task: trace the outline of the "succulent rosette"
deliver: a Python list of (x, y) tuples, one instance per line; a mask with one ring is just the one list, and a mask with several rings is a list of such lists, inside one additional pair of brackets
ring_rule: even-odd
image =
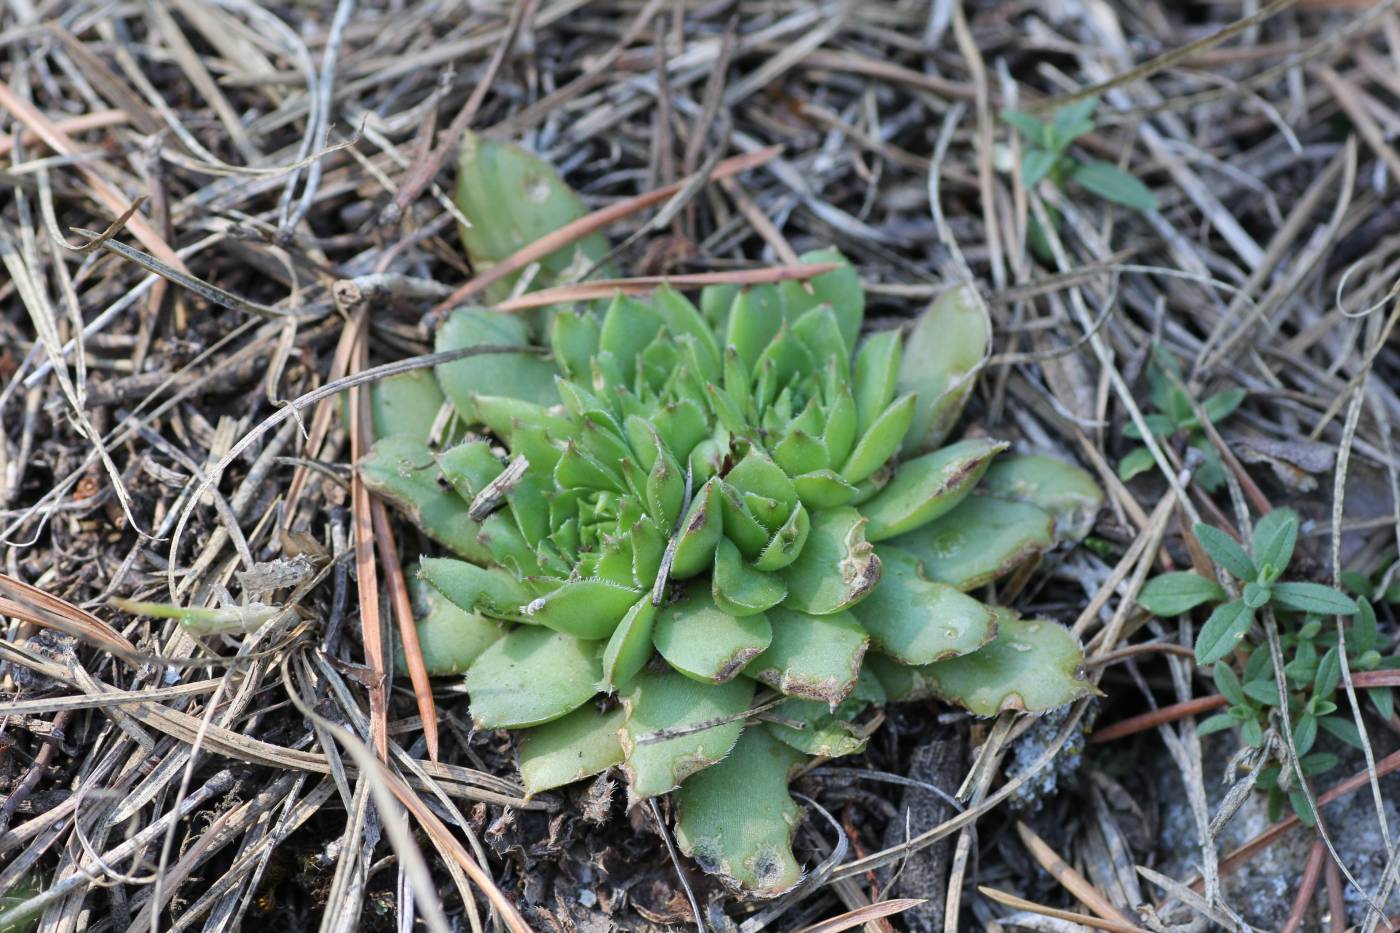
[[(968, 286), (950, 289), (907, 329), (862, 334), (864, 294), (854, 268), (829, 249), (802, 258), (837, 267), (804, 282), (704, 289), (695, 301), (666, 286), (644, 299), (620, 295), (599, 306), (557, 309), (541, 323), (480, 308), (458, 308), (439, 327), (437, 349), (530, 344), (535, 326), (548, 353), (482, 354), (439, 367), (434, 376), (390, 379), (376, 395), (379, 442), (360, 466), (364, 480), (452, 555), (421, 559), (420, 636), (430, 674), (463, 674), (477, 727), (522, 730), (520, 769), (528, 793), (544, 791), (620, 766), (634, 801), (677, 790), (677, 841), (706, 869), (752, 894), (773, 896), (795, 885), (802, 871), (790, 845), (799, 810), (786, 789), (790, 775), (811, 756), (838, 757), (864, 748), (868, 708), (904, 698), (938, 697), (980, 714), (1055, 708), (1089, 692), (1077, 643), (1064, 627), (984, 604), (968, 593), (1087, 532), (1102, 495), (1083, 470), (1047, 458), (1007, 456), (1005, 443), (979, 436), (946, 443), (987, 354), (991, 328), (979, 299)], [(559, 196), (554, 226), (571, 219), (567, 190), (547, 168), (510, 147), (474, 145), (462, 173), (480, 196), (458, 198), (476, 227), (489, 227), (486, 197), (510, 193), (488, 183), (508, 152), (526, 168), (512, 170)], [(428, 435), (445, 401), (453, 409), (456, 443), (429, 445)], [(480, 230), (473, 259), (499, 260), (521, 245), (504, 239), (495, 256), (482, 256)]]

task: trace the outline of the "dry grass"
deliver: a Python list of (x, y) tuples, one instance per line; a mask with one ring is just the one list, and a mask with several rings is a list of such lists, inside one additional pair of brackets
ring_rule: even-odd
[[(1318, 801), (1365, 794), (1389, 841), (1367, 881), (1327, 854), (1357, 827), (1329, 826), (1286, 882), (1296, 901), (1268, 920), (1228, 878), (1297, 825), (1287, 819), (1231, 852), (1218, 835), (1210, 755), (1191, 725), (1215, 691), (1190, 660), (1191, 631), (1145, 616), (1132, 601), (1150, 572), (1203, 559), (1184, 527), (1197, 518), (1246, 533), (1253, 517), (1286, 502), (1305, 515), (1306, 571), (1319, 580), (1393, 560), (1400, 517), (1397, 453), (1400, 184), (1400, 18), (1395, 3), (1046, 4), (607, 0), (297, 4), (215, 0), (25, 3), (0, 9), (0, 260), (0, 624), (0, 910), (38, 911), (44, 930), (429, 929), (850, 929), (1066, 928), (1075, 919), (1109, 929), (1295, 924), (1376, 930), (1397, 913), (1395, 827), (1386, 821), (1400, 722), (1363, 721), (1373, 745), (1353, 778), (1312, 789)], [(352, 454), (367, 443), (359, 387), (405, 366), (426, 365), (433, 308), (479, 288), (455, 241), (451, 157), (464, 128), (526, 141), (586, 196), (634, 275), (734, 275), (788, 263), (807, 246), (834, 243), (860, 266), (877, 324), (909, 316), (955, 279), (976, 281), (997, 321), (997, 354), (968, 417), (979, 428), (1084, 462), (1111, 494), (1094, 532), (1104, 546), (1040, 568), (997, 595), (1075, 625), (1106, 697), (1042, 725), (1011, 714), (983, 724), (929, 706), (894, 710), (865, 757), (812, 772), (799, 785), (813, 803), (799, 842), (813, 876), (775, 906), (737, 903), (668, 853), (648, 818), (608, 804), (609, 783), (524, 802), (507, 738), (472, 732), (460, 691), (387, 680), (388, 632), (407, 621), (395, 550), (417, 553), (413, 533), (384, 516), (351, 475)], [(1153, 444), (1160, 479), (1117, 480), (1125, 423), (1142, 423), (1145, 362), (1154, 343), (1183, 359), (1191, 392), (1248, 389), (1242, 412), (1210, 436), (1231, 472), (1226, 492), (1204, 494), (1178, 448)], [(1129, 168), (1162, 202), (1152, 216), (1107, 207), (1080, 190), (1027, 192), (1002, 166), (1020, 154), (999, 109), (1048, 110), (1095, 87), (1106, 99), (1083, 150)], [(110, 597), (274, 606), (255, 631), (207, 639), (110, 609)], [(1163, 876), (1157, 773), (1172, 770), (1199, 844), (1196, 878)], [(1048, 260), (1029, 252), (1026, 231), (1053, 206), (1063, 217)], [(1145, 713), (1117, 739), (1084, 747), (1083, 731), (1104, 709), (1110, 721)], [(923, 788), (957, 794), (956, 809)]]

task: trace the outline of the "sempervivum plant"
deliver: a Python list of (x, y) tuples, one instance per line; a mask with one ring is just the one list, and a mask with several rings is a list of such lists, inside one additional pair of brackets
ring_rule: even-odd
[[(944, 445), (990, 342), (987, 318), (969, 288), (949, 290), (909, 330), (861, 334), (864, 301), (856, 272), (833, 250), (803, 257), (837, 267), (804, 283), (705, 289), (696, 302), (665, 286), (645, 300), (620, 295), (598, 307), (556, 310), (542, 325), (547, 354), (507, 353), (472, 357), (439, 367), (435, 378), (387, 382), (377, 398), (381, 439), (360, 467), (367, 482), (455, 556), (421, 559), (421, 641), (430, 673), (464, 673), (473, 719), (480, 728), (522, 730), (519, 765), (528, 793), (551, 789), (620, 765), (633, 801), (677, 790), (677, 840), (706, 869), (759, 896), (785, 892), (801, 875), (789, 842), (799, 814), (786, 786), (809, 756), (840, 756), (863, 749), (870, 706), (932, 695), (988, 716), (1005, 709), (1048, 710), (1086, 694), (1079, 647), (1064, 628), (981, 603), (967, 592), (1017, 569), (1062, 540), (1083, 536), (1102, 497), (1086, 473), (1054, 460), (1003, 455), (1006, 444), (979, 436)], [(438, 349), (530, 343), (529, 321), (482, 308), (460, 308), (438, 329)], [(425, 435), (445, 396), (461, 428), (457, 443), (430, 446)], [(512, 154), (545, 185), (558, 179), (524, 155)], [(471, 199), (460, 203), (479, 228), (488, 225)], [(476, 143), (463, 175), (483, 171)]]

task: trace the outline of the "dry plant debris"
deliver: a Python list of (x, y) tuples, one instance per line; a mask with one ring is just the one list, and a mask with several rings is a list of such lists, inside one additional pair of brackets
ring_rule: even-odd
[[(1400, 186), (1400, 18), (1394, 0), (1192, 4), (1041, 3), (528, 0), (512, 3), (196, 0), (127, 4), (16, 0), (0, 12), (0, 624), (0, 928), (60, 930), (403, 929), (947, 929), (1393, 929), (1400, 911), (1399, 719), (1356, 705), (1364, 746), (1305, 791), (1321, 830), (1267, 815), (1233, 731), (1198, 736), (1218, 686), (1194, 661), (1192, 617), (1153, 618), (1135, 600), (1150, 576), (1212, 566), (1191, 529), (1202, 521), (1242, 540), (1277, 505), (1299, 513), (1298, 579), (1369, 589), (1381, 638), (1394, 642), (1400, 464), (1397, 460)], [(671, 858), (660, 813), (630, 812), (608, 776), (579, 790), (524, 799), (508, 737), (471, 729), (460, 689), (392, 676), (390, 634), (406, 620), (400, 557), (421, 550), (411, 530), (379, 513), (350, 470), (367, 438), (360, 389), (390, 373), (433, 364), (428, 326), (478, 281), (457, 244), (451, 164), (466, 128), (538, 152), (584, 195), (619, 267), (634, 276), (750, 274), (830, 243), (860, 270), (873, 327), (898, 325), (955, 283), (979, 287), (994, 318), (995, 352), (962, 426), (1083, 463), (1110, 494), (1083, 552), (1014, 577), (994, 597), (1074, 626), (1104, 697), (1051, 719), (968, 719), (931, 704), (891, 708), (863, 756), (812, 769), (795, 785), (807, 814), (797, 838), (809, 879), (785, 900), (739, 902)], [(1069, 147), (1076, 164), (1111, 163), (1146, 185), (1158, 209), (1126, 210), (1051, 177), (1023, 186), (1026, 146), (1003, 110), (1050, 121), (1063, 105), (1093, 97), (1093, 125)], [(1242, 390), (1229, 420), (1156, 407), (1148, 367), (1161, 352), (1175, 360), (1187, 404)], [(222, 631), (113, 608), (112, 599), (178, 604)], [(1337, 705), (1394, 685), (1384, 670), (1344, 671)], [(931, 744), (968, 752), (959, 774), (929, 768)], [(1152, 466), (1124, 482), (1118, 465), (1141, 446)], [(907, 788), (936, 789), (952, 801), (916, 805)], [(1286, 763), (1295, 738), (1284, 730), (1270, 747)]]

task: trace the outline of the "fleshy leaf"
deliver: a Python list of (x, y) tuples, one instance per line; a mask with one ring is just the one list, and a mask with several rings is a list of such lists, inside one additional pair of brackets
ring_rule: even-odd
[[(588, 209), (551, 166), (532, 153), (516, 145), (467, 132), (460, 151), (455, 202), (472, 226), (459, 229), (463, 244), (479, 274), (537, 240), (584, 215)], [(541, 271), (532, 284), (536, 287), (548, 286), (571, 266), (586, 267), (603, 260), (609, 249), (607, 237), (595, 232), (573, 244), (550, 253), (540, 261)], [(493, 302), (509, 294), (518, 273), (502, 280), (488, 295)], [(598, 273), (607, 278), (614, 274), (609, 266)]]
[(765, 650), (772, 640), (772, 630), (766, 615), (759, 613), (738, 617), (719, 609), (705, 592), (694, 587), (682, 600), (660, 609), (653, 633), (655, 647), (671, 666), (687, 676), (706, 683), (720, 683), (733, 679), (751, 661)]
[(715, 605), (728, 614), (735, 616), (746, 616), (756, 614), (782, 602), (787, 594), (786, 585), (779, 576), (758, 571), (744, 561), (739, 549), (727, 538), (721, 537), (716, 550), (711, 586)]
[(600, 644), (587, 642), (537, 626), (519, 626), (486, 649), (466, 672), (465, 685), (470, 697), (472, 719), (482, 729), (514, 729), (538, 725), (560, 718), (581, 706), (594, 696), (601, 675)]
[(866, 739), (844, 714), (853, 698), (848, 699), (834, 714), (827, 703), (793, 698), (786, 700), (773, 709), (774, 714), (803, 726), (798, 728), (775, 721), (766, 722), (764, 726), (772, 736), (787, 745), (808, 755), (831, 758), (857, 754), (866, 747)]
[(873, 541), (882, 541), (921, 527), (949, 512), (968, 495), (991, 464), (992, 458), (1007, 447), (1005, 443), (983, 438), (962, 441), (900, 464), (893, 480), (860, 508), (870, 521), (865, 534)]
[(609, 693), (625, 687), (643, 667), (652, 654), (652, 635), (657, 609), (652, 603), (650, 595), (644, 593), (630, 609), (615, 629), (604, 651), (603, 658), (603, 680), (599, 688)]
[(789, 608), (817, 615), (839, 612), (857, 603), (871, 592), (880, 579), (880, 562), (864, 535), (866, 520), (854, 508), (845, 507), (816, 513), (805, 544), (796, 560), (783, 573), (789, 593), (784, 605)]
[(687, 778), (723, 759), (731, 750), (743, 729), (743, 717), (753, 698), (753, 682), (743, 677), (720, 684), (703, 684), (671, 671), (662, 672), (642, 671), (620, 695), (627, 715), (620, 738), (626, 756), (623, 764), (633, 799), (643, 799), (674, 790)]
[(675, 836), (683, 852), (694, 859), (704, 870), (757, 897), (775, 897), (793, 888), (803, 872), (792, 851), (791, 843), (801, 812), (786, 789), (793, 769), (803, 758), (801, 753), (772, 738), (762, 729), (749, 729), (727, 759), (688, 780), (676, 797), (678, 813)]
[(589, 704), (561, 718), (525, 731), (521, 738), (519, 767), (527, 795), (532, 795), (572, 783), (601, 772), (622, 762), (623, 754), (618, 735), (625, 717), (621, 706), (600, 714)]
[(777, 571), (788, 567), (803, 553), (811, 528), (809, 513), (799, 501), (794, 507), (788, 518), (765, 546), (754, 563), (756, 568), (765, 572)]
[(1089, 473), (1077, 466), (1054, 458), (1034, 455), (999, 456), (983, 476), (976, 490), (976, 494), (985, 494), (1036, 505), (1054, 516), (1056, 536), (1060, 540), (1080, 540), (1087, 535), (1104, 500), (1104, 495)]
[(929, 579), (947, 583), (965, 591), (978, 587), (1008, 573), (1053, 546), (1053, 517), (1037, 507), (994, 497), (974, 495), (967, 498), (959, 506), (937, 520), (912, 532), (890, 539), (890, 543), (908, 551), (921, 560)]
[(915, 323), (906, 340), (897, 384), (899, 392), (914, 392), (918, 397), (914, 419), (903, 445), (905, 455), (920, 453), (940, 445), (956, 421), (990, 351), (991, 325), (982, 301), (971, 285), (959, 285), (942, 294)]
[(519, 619), (522, 607), (531, 600), (531, 594), (513, 575), (498, 567), (487, 568), (466, 562), (447, 558), (424, 558), (420, 565), (420, 574), (431, 586), (462, 609), (500, 619)]
[(818, 616), (776, 606), (768, 614), (772, 629), (772, 642), (768, 649), (750, 664), (745, 672), (786, 695), (821, 701), (831, 705), (841, 702), (855, 686), (861, 662), (869, 643), (868, 634), (848, 611)]
[(719, 479), (711, 479), (694, 496), (685, 518), (682, 523), (670, 570), (670, 576), (675, 579), (687, 579), (712, 567), (714, 550), (721, 536), (723, 523), (719, 491)]
[[(425, 667), (429, 676), (443, 676), (463, 673), (482, 652), (504, 634), (502, 624), (475, 612), (460, 608), (435, 589), (416, 576), (410, 576), (408, 583), (413, 599), (419, 643)], [(401, 644), (396, 646), (396, 668), (400, 671), (407, 671)]]
[(1042, 712), (1062, 706), (1095, 691), (1083, 676), (1083, 653), (1068, 629), (1050, 620), (1020, 620), (1007, 610), (998, 611), (997, 636), (989, 645), (971, 654), (922, 667), (920, 671), (934, 694), (963, 706), (978, 716), (992, 716), (1007, 710)]
[(468, 504), (457, 495), (437, 482), (437, 467), (430, 449), (423, 442), (404, 436), (384, 438), (376, 442), (369, 454), (360, 461), (358, 468), (365, 483), (374, 493), (389, 502), (413, 524), (434, 540), (466, 559), (478, 562), (489, 562), (493, 557), (478, 539), (482, 526), (468, 516)]
[(882, 561), (882, 580), (868, 598), (851, 610), (869, 633), (874, 647), (906, 664), (919, 665), (967, 654), (983, 646), (995, 636), (995, 616), (992, 610), (948, 584), (928, 581), (918, 559), (908, 552), (889, 545), (882, 545), (876, 550)]
[(906, 394), (885, 408), (863, 433), (840, 471), (843, 478), (852, 483), (858, 483), (865, 479), (886, 463), (899, 450), (915, 417), (917, 398), (914, 394)]
[(795, 476), (793, 482), (802, 501), (812, 511), (839, 507), (850, 503), (856, 495), (857, 489), (832, 470), (820, 470)]
[(778, 286), (784, 305), (784, 314), (790, 319), (796, 319), (809, 309), (825, 304), (830, 306), (835, 316), (847, 357), (852, 351), (863, 320), (864, 294), (857, 271), (838, 250), (828, 248), (804, 253), (799, 258), (803, 264), (838, 263), (840, 268), (801, 282), (794, 280), (784, 281)]
[[(470, 357), (438, 366), (436, 372), (441, 387), (465, 423), (484, 423), (500, 436), (508, 436), (513, 417), (542, 418), (544, 408), (559, 403), (554, 366), (547, 358), (531, 353), (490, 353)], [(444, 321), (437, 332), (435, 349), (440, 352), (475, 346), (521, 346), (529, 344), (528, 326), (523, 319), (479, 308), (459, 308)]]
[(852, 377), (852, 388), (857, 410), (858, 435), (864, 435), (894, 399), (902, 349), (902, 340), (898, 330), (875, 332), (867, 337), (856, 355)]
[[(525, 605), (522, 618), (581, 639), (607, 639), (641, 595), (633, 589), (600, 579), (584, 579), (566, 583)], [(630, 566), (626, 574), (630, 580)]]
[(373, 427), (376, 438), (404, 436), (414, 440), (426, 442), (445, 398), (440, 388), (430, 372), (420, 369), (399, 374), (379, 381), (372, 387), (370, 395)]
[(443, 479), (447, 481), (467, 505), (504, 471), (504, 466), (485, 440), (469, 440), (434, 455)]

